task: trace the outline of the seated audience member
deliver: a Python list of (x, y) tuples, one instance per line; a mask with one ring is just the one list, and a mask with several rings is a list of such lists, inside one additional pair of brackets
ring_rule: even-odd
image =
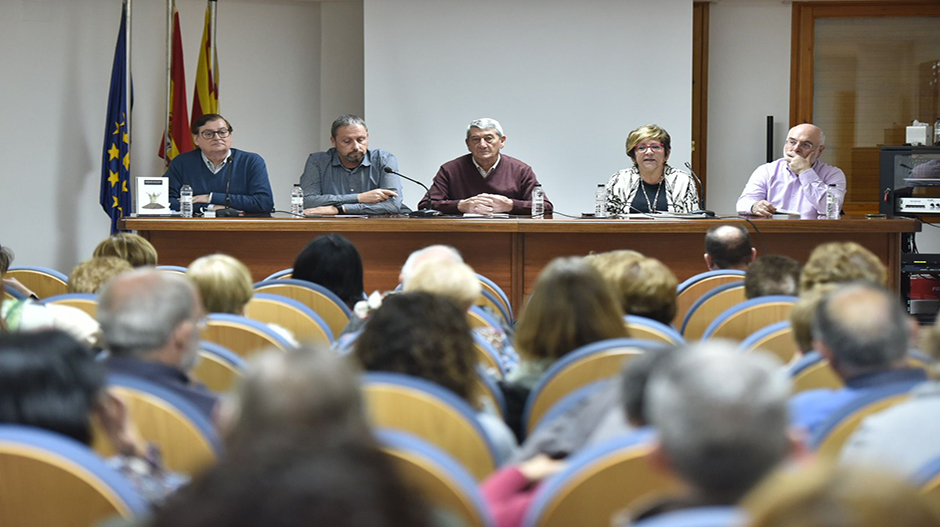
[(814, 350), (812, 327), (818, 305), (824, 296), (840, 287), (838, 283), (820, 284), (807, 291), (802, 292), (792, 307), (789, 318), (793, 332), (794, 339), (801, 354), (805, 354)]
[(705, 237), (705, 248), (704, 259), (707, 267), (710, 271), (723, 269), (742, 270), (747, 270), (748, 266), (755, 260), (757, 252), (751, 243), (747, 229), (739, 225), (719, 225), (708, 230)]
[(629, 250), (621, 250), (584, 257), (600, 273), (612, 290), (624, 313), (649, 318), (667, 325), (671, 324), (677, 309), (677, 288), (678, 282), (671, 270), (660, 261)]
[(3, 278), (15, 258), (14, 252), (7, 246), (0, 245), (0, 284), (3, 288), (10, 289), (14, 289), (20, 292), (23, 296), (38, 299), (34, 292), (30, 290), (17, 280), (13, 278)]
[(402, 211), (402, 186), (400, 177), (384, 170), (398, 171), (398, 161), (394, 155), (384, 150), (370, 150), (368, 129), (364, 120), (356, 115), (345, 115), (336, 119), (331, 125), (331, 150), (309, 154), (300, 182), (304, 192), (304, 213), (309, 214), (329, 215), (344, 214), (396, 214)]
[(9, 282), (3, 278), (13, 259), (13, 252), (7, 247), (1, 247), (0, 252), (0, 279), (5, 286), (16, 288), (25, 294), (28, 298), (18, 300), (8, 299), (0, 293), (0, 333), (5, 333), (46, 329), (59, 329), (68, 333), (83, 344), (92, 347), (98, 345), (100, 328), (98, 322), (82, 310), (68, 306), (51, 304), (45, 305), (34, 302), (35, 295), (16, 281)]
[[(469, 310), (480, 297), (482, 288), (475, 272), (468, 265), (445, 260), (425, 259), (409, 272), (408, 277), (403, 284), (404, 291), (409, 292), (421, 291), (444, 296), (452, 300), (463, 310)], [(506, 332), (500, 327), (487, 326), (472, 329), (473, 333), (485, 339), (499, 355), (499, 359), (506, 371), (511, 371), (519, 361), (518, 355), (508, 340)], [(495, 319), (500, 320), (496, 314)]]
[(269, 435), (225, 456), (218, 464), (181, 491), (154, 515), (149, 527), (213, 527), (217, 526), (246, 527), (269, 525), (281, 527), (306, 527), (312, 525), (355, 527), (427, 527), (431, 525), (426, 507), (415, 492), (403, 481), (390, 457), (374, 445), (352, 442), (316, 447), (304, 443), (303, 438), (275, 437)]
[(196, 259), (189, 265), (186, 275), (195, 285), (202, 300), (204, 311), (208, 313), (223, 313), (243, 315), (246, 304), (250, 301), (254, 294), (252, 278), (249, 269), (240, 261), (230, 256), (223, 254), (214, 254)]
[(801, 269), (801, 264), (796, 260), (790, 257), (782, 255), (764, 255), (756, 259), (747, 269), (744, 281), (746, 299), (751, 299), (763, 296), (780, 295), (797, 296), (799, 292), (799, 284)]
[(818, 160), (825, 148), (825, 135), (819, 127), (811, 124), (802, 124), (790, 128), (784, 148), (784, 156), (776, 161), (759, 166), (751, 175), (736, 204), (738, 214), (748, 214), (770, 218), (778, 209), (798, 213), (804, 218), (815, 219), (826, 214), (826, 193), (832, 183), (840, 211), (846, 190), (846, 177), (842, 170)]
[(315, 238), (298, 254), (293, 267), (292, 278), (316, 283), (330, 290), (352, 310), (356, 303), (364, 299), (363, 272), (362, 259), (354, 244), (342, 235), (336, 234), (329, 234)]
[(498, 416), (495, 409), (486, 406), (476, 389), (476, 354), (465, 311), (445, 297), (422, 292), (396, 294), (387, 297), (380, 308), (373, 313), (356, 343), (354, 354), (365, 370), (399, 373), (422, 378), (447, 388), (478, 409), (477, 415), (483, 428), (496, 447), (499, 459), (508, 459), (518, 445), (512, 433)]
[[(449, 214), (470, 213), (481, 214), (508, 213), (516, 215), (531, 215), (531, 195), (534, 188), (539, 183), (531, 167), (517, 159), (500, 155), (507, 139), (500, 124), (494, 119), (484, 118), (472, 121), (468, 127), (465, 141), (470, 153), (442, 165), (435, 176), (429, 191), (419, 203), (419, 209), (434, 209)], [(546, 195), (544, 212), (549, 213), (554, 209)]]
[(648, 517), (672, 510), (714, 505), (734, 505), (766, 475), (796, 452), (797, 448), (788, 435), (787, 402), (789, 383), (776, 360), (765, 354), (740, 354), (732, 343), (718, 341), (699, 344), (678, 352), (664, 365), (654, 372), (647, 387), (646, 400), (648, 416), (657, 433), (656, 445), (651, 456), (654, 465), (677, 476), (685, 485), (685, 493), (649, 509), (639, 517)]
[(105, 390), (106, 373), (103, 365), (94, 359), (92, 351), (64, 332), (53, 330), (0, 336), (0, 419), (0, 423), (27, 425), (59, 433), (86, 445), (92, 442), (92, 417), (96, 417), (105, 436), (118, 454), (106, 462), (128, 477), (142, 497), (155, 505), (186, 481), (186, 477), (161, 469), (158, 453), (141, 439), (130, 421), (123, 403)]
[(671, 152), (671, 137), (664, 129), (654, 124), (649, 124), (631, 131), (626, 140), (626, 153), (633, 163), (631, 168), (621, 170), (613, 175), (606, 184), (607, 202), (606, 208), (609, 215), (666, 211), (673, 213), (688, 213), (699, 209), (698, 189), (690, 174), (671, 167), (667, 162)]
[(122, 274), (104, 286), (100, 294), (97, 316), (101, 326), (106, 347), (110, 354), (106, 362), (108, 371), (141, 378), (162, 385), (190, 401), (208, 417), (212, 417), (217, 401), (217, 396), (191, 380), (188, 374), (198, 360), (198, 343), (205, 314), (197, 291), (187, 278), (177, 273), (162, 272), (151, 268), (144, 268)]
[(874, 389), (890, 385), (914, 385), (927, 380), (926, 371), (908, 367), (906, 362), (910, 335), (908, 317), (895, 295), (878, 286), (865, 283), (852, 283), (829, 293), (819, 302), (813, 327), (816, 348), (829, 362), (833, 370), (845, 383), (845, 387), (837, 390), (821, 389), (805, 391), (795, 395), (791, 401), (791, 417), (795, 425), (812, 433), (839, 407)]
[(93, 257), (113, 256), (126, 260), (134, 268), (146, 266), (156, 266), (158, 262), (157, 251), (149, 241), (139, 235), (131, 233), (118, 233), (98, 243), (93, 253)]
[(117, 257), (109, 256), (107, 257), (97, 257), (86, 260), (75, 267), (69, 275), (68, 288), (68, 293), (97, 293), (100, 287), (119, 274), (134, 269), (127, 261)]
[(530, 392), (554, 362), (576, 348), (601, 340), (628, 336), (622, 312), (608, 285), (591, 265), (579, 258), (556, 258), (541, 272), (534, 286), (525, 310), (516, 325), (515, 346), (522, 360), (501, 384), (506, 393), (507, 405), (507, 422), (521, 438), (521, 420), (525, 402)]
[[(936, 417), (940, 408), (940, 381), (932, 380), (914, 388), (911, 393), (911, 399), (866, 418), (841, 450), (842, 462), (851, 465), (870, 465), (895, 472), (904, 477), (911, 476), (933, 459), (940, 457), (940, 421)], [(919, 347), (922, 351), (940, 360), (940, 326), (934, 324), (924, 334)], [(938, 366), (934, 364), (933, 373), (936, 380)]]
[(744, 507), (750, 519), (746, 527), (882, 527), (886, 526), (925, 527), (940, 525), (940, 512), (937, 505), (908, 483), (894, 475), (857, 467), (838, 466), (824, 462), (817, 462), (800, 468), (780, 470), (764, 481), (744, 500)]
[(265, 163), (260, 155), (231, 148), (233, 128), (225, 118), (218, 114), (204, 114), (193, 122), (191, 128), (195, 146), (194, 150), (176, 155), (165, 174), (169, 179), (169, 195), (170, 207), (174, 210), (180, 210), (179, 200), (181, 187), (187, 183), (193, 189), (193, 212), (201, 212), (209, 206), (216, 208), (228, 207), (249, 213), (268, 213), (273, 211), (274, 201)]
[(421, 264), (428, 261), (457, 263), (462, 264), (464, 261), (460, 253), (456, 248), (446, 245), (437, 244), (428, 246), (413, 252), (409, 255), (400, 272), (399, 279), (399, 283), (404, 285), (415, 269)]
[(810, 255), (801, 272), (800, 279), (800, 292), (806, 291), (818, 284), (825, 283), (843, 283), (861, 280), (884, 286), (887, 279), (887, 271), (885, 266), (872, 252), (855, 242), (831, 242), (817, 246)]

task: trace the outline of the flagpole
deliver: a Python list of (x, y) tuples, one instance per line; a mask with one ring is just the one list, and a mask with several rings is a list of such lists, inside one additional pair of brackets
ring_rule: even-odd
[(165, 126), (163, 139), (164, 143), (165, 159), (165, 167), (169, 165), (169, 156), (170, 148), (169, 144), (171, 96), (171, 75), (172, 53), (173, 15), (173, 9), (175, 5), (175, 0), (167, 0), (166, 62), (166, 94), (165, 117)]
[[(130, 156), (132, 143), (132, 75), (131, 71), (132, 61), (132, 0), (124, 0), (127, 11), (126, 21), (125, 60), (125, 99), (127, 102), (127, 112), (125, 118), (126, 127), (128, 138), (128, 144), (127, 151)], [(136, 211), (136, 195), (133, 184), (129, 181), (131, 198), (131, 211), (125, 211), (125, 216), (129, 216), (132, 211)]]
[[(215, 78), (217, 74), (218, 65), (216, 60), (217, 50), (216, 44), (217, 40), (217, 11), (218, 7), (217, 0), (209, 0), (210, 18), (210, 32), (212, 56), (210, 57), (206, 57), (207, 63), (210, 64), (210, 68), (213, 78), (209, 79), (209, 82), (213, 85), (215, 85)], [(220, 105), (218, 97), (218, 92), (216, 92), (217, 101), (216, 113), (220, 113)], [(218, 90), (218, 86), (216, 84), (216, 90)]]

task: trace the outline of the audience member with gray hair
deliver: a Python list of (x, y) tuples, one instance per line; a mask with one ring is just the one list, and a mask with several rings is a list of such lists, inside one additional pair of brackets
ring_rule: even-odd
[(674, 474), (686, 484), (687, 491), (684, 497), (650, 510), (646, 516), (676, 509), (712, 505), (729, 505), (737, 503), (744, 494), (795, 451), (795, 444), (788, 435), (787, 402), (791, 385), (776, 358), (760, 353), (741, 355), (731, 342), (711, 341), (694, 345), (673, 355), (667, 363), (653, 373), (646, 391), (646, 413), (658, 434), (657, 445), (652, 455), (655, 465)]
[(151, 268), (142, 268), (118, 276), (102, 288), (97, 313), (98, 320), (101, 325), (106, 348), (110, 353), (107, 363), (109, 371), (141, 378), (164, 386), (178, 393), (193, 403), (207, 415), (211, 417), (217, 401), (216, 396), (191, 380), (188, 375), (198, 358), (198, 343), (205, 314), (197, 291), (190, 281), (181, 274), (164, 272)]
[(402, 203), (402, 184), (399, 176), (386, 170), (399, 171), (397, 158), (389, 151), (369, 149), (369, 134), (365, 121), (356, 115), (345, 115), (336, 119), (331, 126), (331, 146), (329, 150), (310, 154), (300, 178), (300, 184), (303, 189), (305, 214), (327, 215), (348, 214), (395, 214), (409, 211)]
[(852, 283), (827, 294), (818, 305), (812, 331), (815, 347), (829, 362), (833, 370), (845, 382), (845, 387), (837, 390), (821, 389), (806, 391), (796, 395), (791, 402), (793, 423), (811, 433), (839, 407), (873, 390), (890, 385), (915, 385), (927, 380), (926, 371), (905, 366), (910, 338), (908, 318), (896, 296), (879, 286), (867, 283)]
[(399, 283), (403, 285), (418, 265), (427, 261), (459, 263), (462, 264), (464, 261), (459, 251), (455, 248), (451, 246), (439, 244), (435, 244), (422, 248), (411, 253), (402, 267), (399, 277)]
[[(531, 192), (539, 183), (534, 172), (530, 166), (517, 159), (500, 155), (507, 139), (500, 124), (494, 119), (484, 118), (472, 121), (468, 127), (465, 142), (470, 153), (442, 165), (435, 177), (429, 191), (418, 205), (420, 209), (434, 209), (449, 214), (471, 213), (480, 214), (508, 213), (518, 215), (530, 215), (532, 205)], [(552, 203), (545, 197), (545, 213), (552, 212)]]

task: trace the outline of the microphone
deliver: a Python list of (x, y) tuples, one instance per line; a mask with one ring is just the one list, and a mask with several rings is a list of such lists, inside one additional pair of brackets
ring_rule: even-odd
[(691, 211), (691, 214), (702, 214), (707, 217), (715, 217), (715, 212), (705, 209), (705, 197), (703, 194), (703, 184), (693, 169), (690, 163), (686, 161), (685, 165), (694, 179), (697, 185), (697, 193), (700, 200), (700, 204), (701, 208), (699, 210)]
[[(426, 195), (430, 195), (430, 190), (428, 186), (417, 180), (404, 175), (388, 166), (384, 166), (384, 172), (397, 175), (420, 186), (426, 190)], [(421, 209), (410, 212), (409, 217), (429, 217), (442, 215), (442, 212), (432, 209)]]
[(216, 211), (216, 217), (239, 217), (242, 212), (235, 209), (230, 208), (230, 190), (232, 166), (234, 164), (233, 160), (231, 155), (227, 164), (226, 171), (225, 207)]

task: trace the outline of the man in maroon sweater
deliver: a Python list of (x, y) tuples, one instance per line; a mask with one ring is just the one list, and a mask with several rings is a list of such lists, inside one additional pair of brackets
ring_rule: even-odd
[[(469, 213), (482, 214), (507, 213), (517, 215), (531, 215), (531, 194), (538, 181), (531, 167), (517, 159), (501, 155), (500, 150), (505, 146), (506, 138), (500, 125), (496, 120), (485, 118), (472, 121), (467, 130), (466, 143), (470, 153), (448, 162), (441, 166), (429, 190), (419, 204), (420, 209), (435, 209), (448, 214)], [(545, 211), (551, 213), (553, 206), (546, 196)]]

